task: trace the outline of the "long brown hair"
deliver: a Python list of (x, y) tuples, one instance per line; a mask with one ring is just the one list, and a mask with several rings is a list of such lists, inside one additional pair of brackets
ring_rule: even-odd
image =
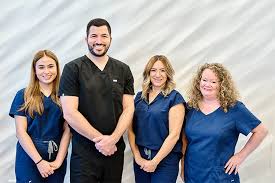
[(43, 57), (46, 56), (53, 59), (55, 61), (57, 69), (57, 75), (55, 79), (53, 81), (52, 91), (50, 96), (54, 103), (55, 102), (58, 106), (62, 107), (61, 106), (58, 96), (58, 92), (60, 76), (60, 68), (57, 56), (52, 52), (48, 50), (39, 50), (34, 56), (32, 63), (31, 70), (31, 74), (29, 83), (25, 90), (24, 95), (24, 103), (19, 110), (20, 111), (24, 110), (27, 111), (32, 118), (34, 117), (34, 112), (36, 112), (40, 115), (42, 115), (43, 111), (44, 111), (43, 98), (44, 95), (41, 93), (40, 88), (39, 81), (36, 75), (36, 62)]
[(216, 74), (216, 75), (219, 80), (220, 89), (217, 97), (220, 102), (221, 106), (226, 113), (228, 111), (228, 107), (232, 107), (237, 101), (239, 97), (239, 94), (236, 88), (230, 73), (222, 64), (218, 63), (206, 63), (199, 67), (199, 68), (193, 79), (191, 86), (188, 92), (188, 99), (189, 97), (188, 105), (198, 110), (199, 108), (199, 103), (202, 99), (203, 97), (200, 90), (200, 85), (202, 74), (205, 69), (209, 69)]
[(147, 95), (150, 92), (151, 88), (150, 71), (155, 63), (158, 61), (161, 61), (165, 68), (165, 71), (167, 76), (167, 80), (164, 87), (163, 86), (161, 93), (165, 96), (169, 95), (176, 85), (175, 80), (174, 82), (173, 77), (175, 73), (173, 68), (167, 57), (166, 57), (163, 55), (156, 55), (152, 57), (151, 57), (147, 64), (146, 65), (143, 74), (142, 93), (142, 98), (148, 100)]

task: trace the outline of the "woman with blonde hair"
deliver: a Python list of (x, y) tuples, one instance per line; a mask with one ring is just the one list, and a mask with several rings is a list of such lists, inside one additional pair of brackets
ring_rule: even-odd
[(66, 157), (68, 146), (70, 139), (70, 131), (68, 126), (63, 117), (58, 96), (57, 97), (59, 84), (60, 72), (58, 60), (55, 54), (48, 50), (41, 50), (36, 53), (32, 61), (30, 82), (26, 88), (18, 91), (12, 103), (9, 115), (15, 119), (16, 129), (16, 134), (18, 141), (16, 151), (15, 171), (17, 183), (33, 182), (37, 183), (41, 182), (54, 183), (58, 183), (63, 182), (66, 171)]
[[(182, 175), (184, 173), (184, 177), (185, 183), (212, 183), (225, 182), (238, 183), (240, 182), (238, 174), (239, 167), (246, 158), (262, 141), (266, 135), (267, 131), (263, 124), (250, 112), (242, 102), (238, 101), (238, 93), (235, 87), (231, 76), (229, 72), (222, 64), (216, 63), (206, 63), (199, 68), (193, 80), (191, 88), (188, 94), (190, 99), (187, 103), (187, 110), (185, 130), (186, 139), (182, 140), (187, 142), (187, 148), (185, 152), (184, 165), (184, 171), (182, 168)], [(245, 135), (252, 134), (245, 146), (239, 152), (235, 153), (236, 144), (240, 133)]]
[(129, 141), (134, 158), (134, 165), (135, 181), (138, 183), (168, 183), (176, 182), (179, 168), (179, 161), (182, 156), (181, 149), (182, 145), (180, 136), (184, 115), (184, 100), (180, 93), (174, 89), (175, 87), (175, 83), (173, 79), (174, 71), (168, 59), (162, 55), (154, 55), (149, 61), (145, 67), (143, 74), (143, 78), (142, 91), (137, 93), (135, 100), (135, 109), (133, 123), (128, 132)]

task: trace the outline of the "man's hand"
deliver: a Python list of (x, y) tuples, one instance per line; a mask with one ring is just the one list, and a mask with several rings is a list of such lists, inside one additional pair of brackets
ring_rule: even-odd
[(101, 153), (106, 156), (110, 156), (114, 154), (117, 150), (117, 148), (114, 140), (111, 136), (107, 135), (104, 135), (97, 137), (93, 139), (93, 142), (95, 142), (95, 146), (97, 150)]

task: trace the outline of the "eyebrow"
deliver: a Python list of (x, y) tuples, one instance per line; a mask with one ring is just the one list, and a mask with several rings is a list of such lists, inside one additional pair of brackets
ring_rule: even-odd
[(54, 64), (43, 65), (40, 64), (40, 65), (37, 66), (54, 66)]

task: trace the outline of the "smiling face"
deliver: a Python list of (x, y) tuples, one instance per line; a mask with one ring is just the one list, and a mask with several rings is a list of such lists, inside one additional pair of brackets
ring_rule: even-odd
[(209, 69), (205, 69), (202, 73), (202, 74), (200, 82), (200, 90), (203, 97), (207, 99), (218, 99), (218, 97), (220, 86), (219, 80), (217, 76), (213, 71)]
[(107, 26), (103, 25), (105, 26), (98, 26), (100, 27), (95, 26), (91, 26), (89, 30), (89, 34), (88, 34), (86, 39), (89, 51), (93, 56), (100, 57), (105, 56), (110, 46), (111, 41), (111, 37), (109, 32)]
[(57, 68), (56, 61), (53, 59), (47, 56), (44, 56), (38, 60), (35, 64), (35, 73), (40, 85), (51, 85), (55, 79), (57, 75)]
[(150, 71), (150, 79), (153, 89), (157, 89), (158, 90), (165, 86), (165, 84), (167, 80), (166, 68), (165, 67), (163, 63), (159, 60), (157, 60), (153, 65)]

